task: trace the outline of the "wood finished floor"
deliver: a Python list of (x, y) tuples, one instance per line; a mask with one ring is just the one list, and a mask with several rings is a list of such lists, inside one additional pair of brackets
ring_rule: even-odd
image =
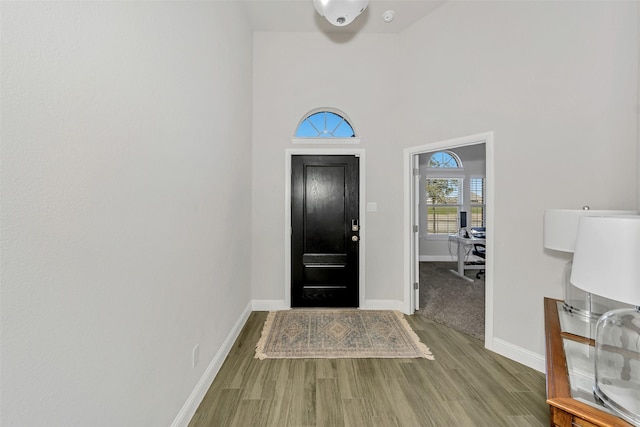
[(416, 359), (309, 359), (259, 360), (252, 358), (267, 312), (254, 312), (250, 317), (188, 427), (260, 427), (364, 426), (379, 427), (412, 427), (549, 426), (549, 411), (545, 399), (545, 378), (543, 374), (484, 349), (481, 341), (419, 316), (406, 316), (409, 322), (420, 338), (434, 353), (436, 360)]

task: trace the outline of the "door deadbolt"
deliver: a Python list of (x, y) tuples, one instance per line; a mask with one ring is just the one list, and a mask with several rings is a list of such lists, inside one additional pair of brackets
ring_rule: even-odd
[(352, 237), (352, 241), (355, 242), (357, 242), (359, 240), (358, 236), (354, 235)]

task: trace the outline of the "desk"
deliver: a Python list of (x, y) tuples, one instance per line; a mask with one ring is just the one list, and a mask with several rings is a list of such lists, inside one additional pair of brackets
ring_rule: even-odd
[(456, 234), (449, 235), (449, 241), (457, 243), (457, 270), (449, 270), (456, 275), (473, 283), (474, 280), (464, 275), (465, 270), (476, 270), (485, 268), (485, 264), (465, 264), (466, 254), (467, 256), (467, 249), (469, 249), (475, 244), (485, 244), (485, 238), (467, 237), (463, 237)]

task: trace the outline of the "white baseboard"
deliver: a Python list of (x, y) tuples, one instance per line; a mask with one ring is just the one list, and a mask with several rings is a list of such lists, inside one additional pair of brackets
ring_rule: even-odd
[[(457, 258), (450, 255), (419, 255), (419, 262), (457, 262)], [(484, 261), (483, 259), (476, 256), (470, 253), (466, 258), (466, 262), (477, 262)]]
[(419, 257), (419, 261), (422, 262), (457, 262), (457, 261), (456, 257), (449, 255), (420, 255)]
[[(404, 311), (404, 305), (403, 301), (395, 300), (365, 300), (364, 305), (365, 306), (359, 307), (364, 310), (393, 310)], [(252, 311), (265, 311), (288, 310), (292, 307), (286, 306), (284, 300), (252, 300)]]
[(546, 371), (545, 357), (544, 356), (497, 338), (493, 338), (491, 348), (487, 347), (490, 350), (496, 353), (543, 373)]
[(229, 353), (234, 343), (252, 311), (252, 305), (250, 302), (243, 311), (217, 352), (209, 364), (189, 397), (181, 409), (171, 425), (171, 427), (187, 427), (197, 409), (220, 369), (225, 359)]
[(286, 306), (285, 300), (252, 300), (252, 311), (268, 311), (285, 310), (289, 310), (291, 307)]
[(399, 311), (404, 312), (404, 302), (397, 300), (375, 300), (369, 299), (365, 301), (365, 305), (360, 309), (367, 310), (395, 310)]

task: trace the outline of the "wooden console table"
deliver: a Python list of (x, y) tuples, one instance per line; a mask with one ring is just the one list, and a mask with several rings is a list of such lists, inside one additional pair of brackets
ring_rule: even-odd
[[(554, 299), (545, 298), (546, 381), (547, 385), (547, 402), (550, 407), (550, 427), (633, 427), (629, 423), (611, 413), (605, 408), (594, 401), (586, 404), (590, 394), (582, 389), (582, 397), (574, 395), (576, 386), (572, 386), (570, 379), (570, 367), (573, 361), (567, 361), (565, 347), (567, 343), (578, 349), (578, 353), (588, 362), (589, 354), (594, 345), (594, 341), (587, 336), (582, 336), (578, 334), (561, 330), (560, 315), (573, 316), (568, 313), (560, 313), (562, 302)], [(593, 375), (593, 364), (590, 372), (586, 372), (588, 365), (583, 363), (587, 368), (583, 370), (578, 370), (578, 376)]]

